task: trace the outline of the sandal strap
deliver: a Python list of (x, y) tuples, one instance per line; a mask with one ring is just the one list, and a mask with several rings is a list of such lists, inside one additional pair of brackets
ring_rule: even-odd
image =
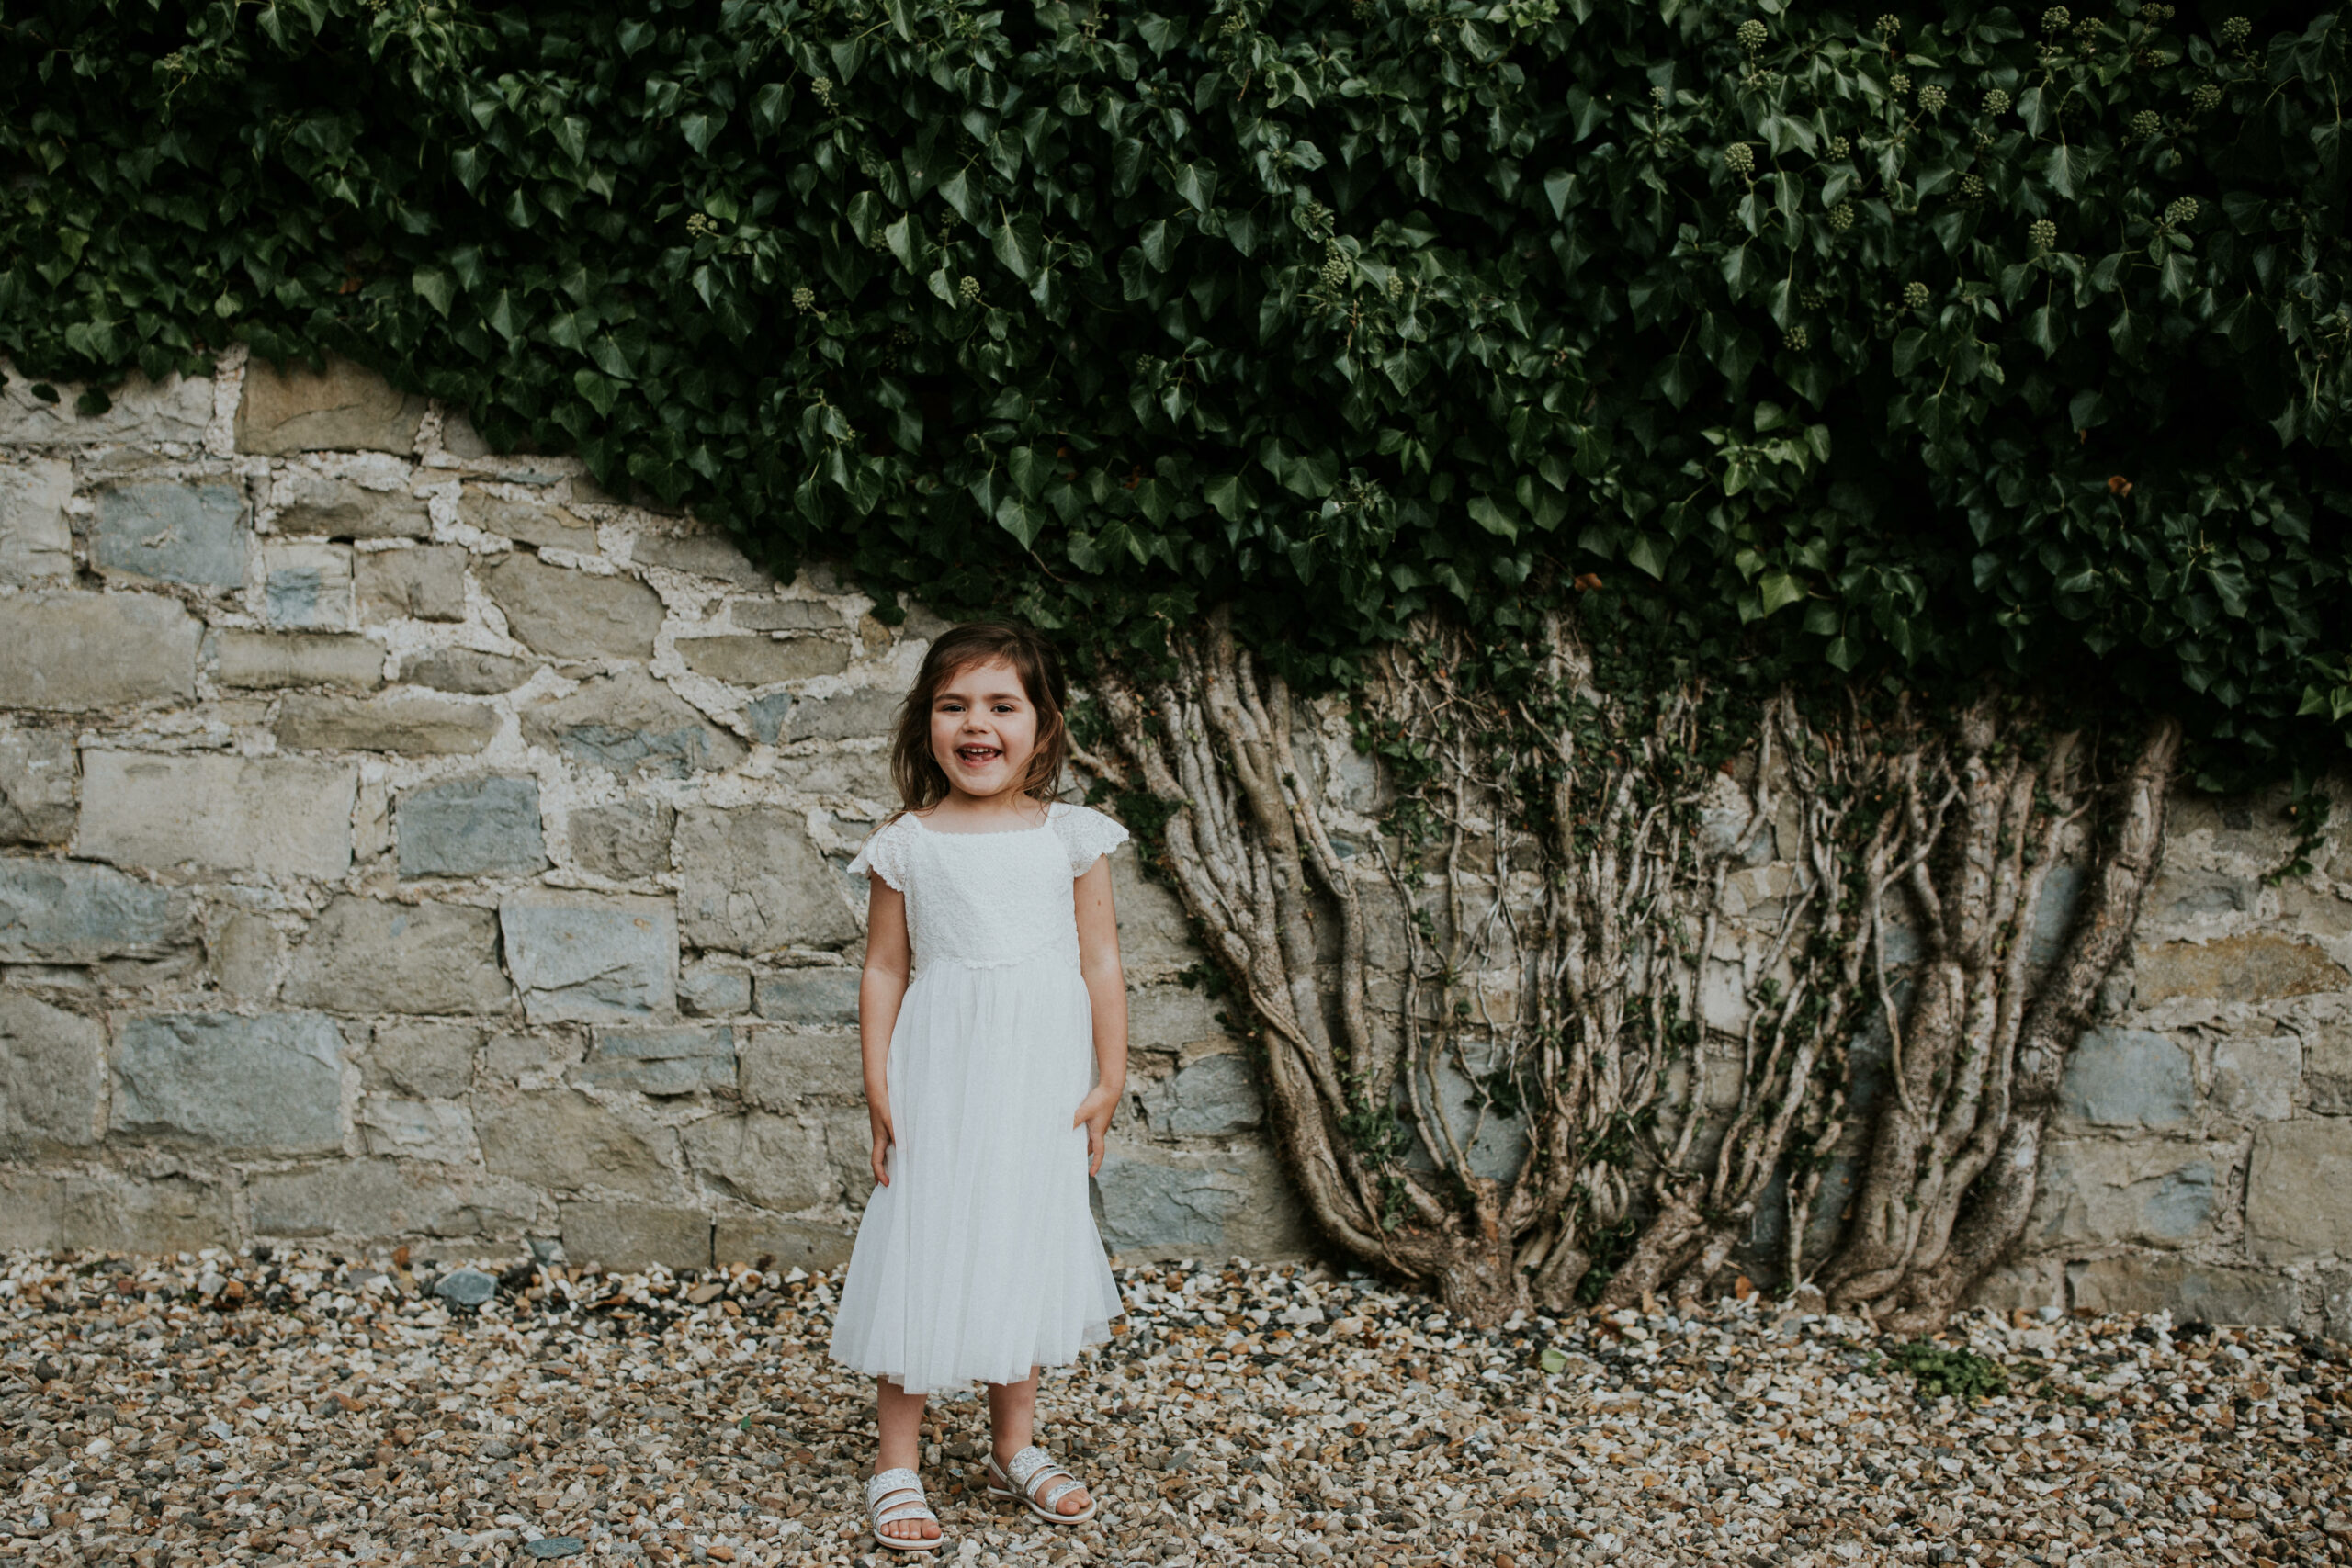
[[(867, 1480), (865, 1490), (867, 1510), (876, 1524), (888, 1523), (899, 1518), (919, 1517), (936, 1520), (936, 1516), (929, 1509), (919, 1476), (911, 1469), (899, 1468), (877, 1472)], [(910, 1499), (897, 1502), (885, 1501), (895, 1496)]]
[[(1081, 1487), (1069, 1472), (1057, 1463), (1041, 1448), (1032, 1445), (1020, 1450), (1007, 1468), (1008, 1473), (1020, 1491), (1032, 1501), (1050, 1511), (1060, 1498)], [(1044, 1484), (1056, 1476), (1065, 1477), (1062, 1481), (1050, 1486)]]

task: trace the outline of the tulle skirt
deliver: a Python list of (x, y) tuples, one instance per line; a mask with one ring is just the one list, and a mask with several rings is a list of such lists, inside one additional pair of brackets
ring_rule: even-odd
[(919, 971), (906, 994), (893, 1032), (887, 1069), (895, 1144), (887, 1162), (890, 1184), (874, 1189), (859, 1229), (830, 1346), (834, 1359), (916, 1393), (1027, 1379), (1034, 1366), (1068, 1364), (1086, 1345), (1103, 1342), (1121, 1303), (1090, 1208), (1086, 1133), (1071, 1121), (1094, 1080), (1090, 997), (1069, 956), (1056, 953), (989, 969), (943, 963)]

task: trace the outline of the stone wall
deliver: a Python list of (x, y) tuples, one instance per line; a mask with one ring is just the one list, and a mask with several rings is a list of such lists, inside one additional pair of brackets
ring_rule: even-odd
[[(128, 385), (95, 417), (13, 378), (0, 393), (0, 1247), (182, 1248), (303, 1236), (456, 1256), (561, 1247), (574, 1260), (839, 1262), (870, 1180), (854, 1013), (865, 886), (842, 867), (892, 801), (882, 734), (937, 622), (919, 608), (892, 628), (866, 598), (820, 573), (776, 583), (721, 538), (600, 492), (569, 459), (491, 457), (463, 422), (349, 367), (288, 373), (230, 357), (213, 380)], [(1103, 1231), (1123, 1255), (1294, 1254), (1308, 1244), (1286, 1201), (1237, 1043), (1176, 973), (1197, 961), (1172, 898), (1114, 856), (1136, 1021), (1135, 1103), (1099, 1185)]]
[[(300, 1236), (456, 1256), (562, 1247), (572, 1259), (838, 1261), (868, 1183), (853, 1013), (865, 886), (842, 869), (890, 802), (882, 731), (937, 622), (917, 605), (896, 628), (822, 571), (779, 584), (691, 521), (604, 495), (566, 458), (490, 456), (459, 418), (349, 369), (287, 374), (227, 356), (214, 380), (127, 386), (95, 417), (12, 380), (0, 392), (0, 1247), (175, 1248)], [(2290, 843), (2278, 802), (2182, 798), (2134, 955), (2072, 1066), (2027, 1256), (1984, 1290), (1995, 1305), (2139, 1308), (2352, 1332), (2352, 796), (2311, 878), (2266, 885)], [(1200, 959), (1172, 898), (1114, 856), (1136, 1044), (1130, 1102), (1097, 1189), (1104, 1235), (1123, 1256), (1294, 1255), (1314, 1247), (1270, 1151), (1250, 1066), (1211, 999), (1178, 978)], [(1359, 833), (1377, 784), (1333, 712), (1303, 716), (1302, 751)], [(1770, 835), (1727, 890), (1725, 975), (1790, 888)], [(1475, 1161), (1508, 1175), (1521, 1133), (1489, 1117)], [(1736, 986), (1710, 985), (1710, 1021), (1736, 1030)], [(1375, 951), (1398, 914), (1374, 904)]]
[(2065, 1303), (2090, 1310), (2169, 1309), (2206, 1320), (2291, 1325), (2352, 1339), (2352, 852), (2346, 852), (2352, 791), (2335, 784), (2334, 829), (2311, 877), (2267, 883), (2290, 849), (2282, 797), (2226, 801), (2184, 793), (2174, 798), (2163, 868), (2145, 902), (2129, 968), (2109, 982), (2104, 1016), (2069, 1060), (2061, 1114), (2045, 1146), (2045, 1180), (2026, 1237), (2030, 1255), (1981, 1292), (1996, 1304)]

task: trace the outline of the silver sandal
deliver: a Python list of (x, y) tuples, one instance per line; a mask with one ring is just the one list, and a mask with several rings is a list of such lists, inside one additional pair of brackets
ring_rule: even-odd
[[(989, 1454), (986, 1468), (988, 1495), (993, 1498), (1022, 1501), (1034, 1517), (1055, 1525), (1073, 1525), (1095, 1518), (1100, 1500), (1091, 1497), (1086, 1506), (1075, 1514), (1059, 1514), (1055, 1506), (1070, 1492), (1083, 1489), (1072, 1473), (1054, 1461), (1042, 1449), (1033, 1445), (1020, 1450), (1007, 1467), (1000, 1466), (993, 1453)], [(1046, 1484), (1057, 1475), (1063, 1479), (1049, 1485)]]
[(936, 1551), (944, 1544), (944, 1533), (928, 1539), (891, 1537), (883, 1533), (883, 1525), (910, 1518), (926, 1519), (938, 1526), (938, 1517), (929, 1508), (919, 1476), (913, 1470), (901, 1468), (883, 1471), (869, 1477), (865, 1488), (865, 1501), (873, 1540), (883, 1547), (903, 1551)]

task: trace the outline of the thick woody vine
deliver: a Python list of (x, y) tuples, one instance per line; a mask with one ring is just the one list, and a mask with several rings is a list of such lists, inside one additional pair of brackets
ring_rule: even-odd
[[(1728, 700), (1702, 682), (1641, 682), (1600, 659), (1573, 610), (1544, 617), (1526, 658), (1491, 658), (1457, 629), (1424, 625), (1385, 652), (1361, 697), (1359, 738), (1385, 760), (1393, 796), (1365, 851), (1297, 750), (1304, 716), (1289, 686), (1237, 642), (1224, 616), (1174, 641), (1156, 679), (1097, 671), (1105, 747), (1089, 758), (1119, 789), (1159, 805), (1162, 863), (1265, 1040), (1269, 1111), (1303, 1195), (1328, 1235), (1356, 1257), (1433, 1283), (1455, 1309), (1489, 1322), (1515, 1308), (1709, 1296), (1779, 1190), (1781, 1280), (1907, 1330), (1936, 1325), (2022, 1234), (2059, 1074), (2124, 942), (2155, 861), (2180, 731), (2168, 720), (2127, 736), (2057, 728), (2032, 703), (1987, 696), (1937, 722), (1905, 701)], [(1476, 1154), (1485, 1122), (1523, 1118), (1525, 1155), (1498, 1175)], [(1726, 913), (1726, 878), (1746, 871), (1776, 893), (1736, 941)], [(1398, 938), (1394, 973), (1367, 956), (1375, 920)], [(1870, 1126), (1852, 1121), (1863, 1074), (1882, 1082)], [(2078, 890), (2062, 919), (2044, 908), (2055, 879)], [(1837, 1239), (1817, 1258), (1806, 1239), (1826, 1228)]]

